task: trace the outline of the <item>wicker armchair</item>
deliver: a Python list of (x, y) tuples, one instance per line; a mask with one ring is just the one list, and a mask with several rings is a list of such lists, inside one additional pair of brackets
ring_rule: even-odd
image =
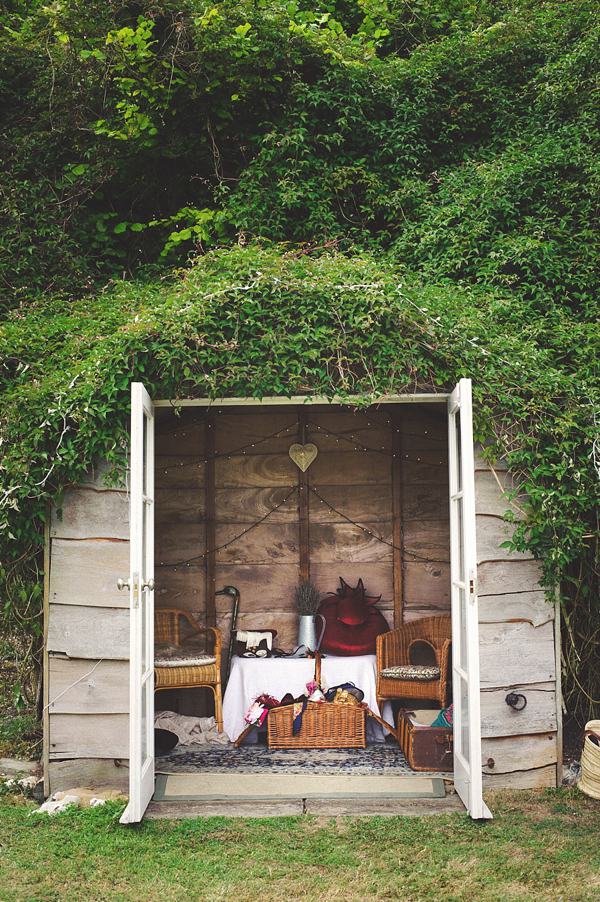
[[(377, 680), (376, 691), (377, 701), (381, 711), (383, 701), (401, 698), (419, 701), (424, 699), (437, 701), (443, 709), (448, 702), (449, 683), (451, 678), (451, 659), (450, 655), (452, 636), (450, 614), (445, 614), (409, 622), (377, 637), (376, 654)], [(385, 668), (401, 665), (427, 665), (434, 664), (440, 669), (439, 678), (427, 680), (382, 678), (381, 671)]]
[[(220, 733), (223, 729), (221, 674), (221, 631), (212, 627), (200, 627), (190, 613), (184, 610), (173, 608), (154, 609), (154, 626), (155, 646), (164, 645), (177, 654), (169, 660), (169, 656), (159, 657), (155, 660), (154, 674), (155, 678), (154, 690), (175, 689), (206, 687), (212, 690), (214, 698), (215, 718)], [(203, 664), (193, 662), (195, 658), (202, 657), (199, 645), (203, 636), (209, 647), (207, 653), (214, 658), (214, 662)], [(184, 660), (179, 664), (179, 656), (189, 659), (190, 664)]]

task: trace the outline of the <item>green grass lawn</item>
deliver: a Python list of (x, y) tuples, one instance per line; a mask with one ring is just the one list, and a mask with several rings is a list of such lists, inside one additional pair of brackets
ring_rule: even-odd
[(53, 817), (33, 813), (34, 803), (5, 794), (0, 799), (0, 901), (9, 902), (122, 900), (126, 902), (189, 902), (193, 900), (330, 900), (392, 899), (404, 902), (518, 902), (584, 902), (600, 900), (600, 804), (575, 789), (494, 793), (485, 797), (494, 813), (494, 820), (479, 824), (460, 814), (421, 818), (391, 817), (329, 820), (307, 816), (264, 820), (215, 818), (180, 821), (149, 821), (135, 827), (120, 827), (118, 820), (123, 806), (110, 803), (101, 809), (75, 810)]

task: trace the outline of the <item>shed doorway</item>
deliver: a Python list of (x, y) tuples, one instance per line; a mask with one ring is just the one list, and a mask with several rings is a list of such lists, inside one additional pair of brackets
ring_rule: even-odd
[[(290, 651), (298, 643), (294, 590), (300, 579), (309, 579), (323, 592), (335, 592), (340, 577), (353, 586), (361, 578), (369, 593), (382, 596), (378, 606), (391, 626), (452, 609), (454, 634), (462, 637), (454, 661), (455, 709), (455, 762), (458, 754), (458, 790), (474, 818), (488, 815), (482, 800), (479, 762), (478, 671), (472, 437), (469, 380), (463, 380), (451, 396), (403, 396), (364, 410), (321, 401), (271, 399), (261, 402), (228, 400), (212, 404), (197, 402), (151, 402), (141, 385), (132, 385), (132, 568), (130, 587), (132, 616), (131, 693), (138, 698), (138, 714), (132, 705), (130, 716), (150, 725), (151, 692), (143, 691), (144, 704), (139, 708), (140, 687), (147, 679), (151, 659), (151, 606), (184, 608), (223, 633), (223, 655), (227, 656), (232, 613), (226, 596), (215, 595), (224, 585), (235, 585), (241, 593), (238, 629), (277, 629), (277, 646)], [(150, 730), (131, 727), (132, 760), (131, 782), (136, 785), (123, 821), (139, 820), (151, 795), (143, 785), (152, 755)], [(290, 456), (291, 445), (315, 445), (317, 453), (307, 470), (301, 470)]]

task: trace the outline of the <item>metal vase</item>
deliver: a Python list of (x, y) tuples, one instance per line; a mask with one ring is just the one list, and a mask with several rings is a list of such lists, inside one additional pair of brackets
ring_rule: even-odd
[(312, 650), (316, 649), (316, 634), (315, 619), (314, 615), (299, 615), (298, 632), (297, 646), (301, 646), (303, 645)]

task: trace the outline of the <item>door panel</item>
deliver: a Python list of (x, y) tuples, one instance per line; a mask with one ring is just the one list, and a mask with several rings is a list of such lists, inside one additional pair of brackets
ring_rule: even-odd
[(492, 817), (482, 797), (479, 658), (474, 467), (471, 380), (463, 379), (457, 385), (448, 402), (449, 432), (451, 565), (454, 731), (454, 785), (468, 812), (475, 819)]
[(131, 391), (130, 544), (130, 711), (129, 803), (121, 819), (121, 823), (135, 823), (141, 820), (154, 791), (154, 676), (153, 663), (154, 657), (153, 608), (154, 568), (154, 405), (141, 383), (132, 383)]

